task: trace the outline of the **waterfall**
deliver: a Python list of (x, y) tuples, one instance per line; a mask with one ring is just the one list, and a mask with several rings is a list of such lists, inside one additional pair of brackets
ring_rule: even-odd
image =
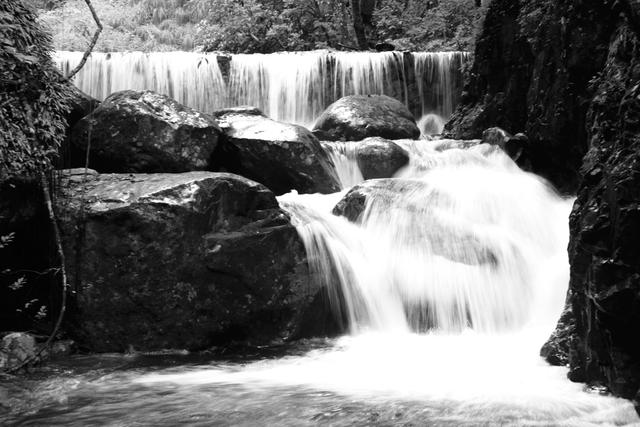
[[(572, 200), (560, 198), (540, 177), (521, 171), (501, 149), (474, 141), (395, 141), (410, 153), (410, 164), (391, 179), (361, 181), (360, 194), (368, 194), (360, 220), (353, 223), (331, 213), (350, 188), (331, 195), (288, 194), (278, 197), (281, 206), (289, 212), (305, 245), (311, 268), (329, 290), (330, 302), (348, 323), (351, 333), (332, 342), (331, 346), (275, 359), (254, 361), (238, 366), (207, 365), (189, 369), (156, 371), (136, 378), (134, 383), (157, 390), (203, 390), (188, 395), (201, 395), (218, 387), (225, 391), (241, 386), (243, 404), (253, 399), (262, 412), (271, 395), (285, 396), (273, 405), (275, 414), (286, 413), (285, 404), (291, 401), (296, 422), (273, 418), (263, 424), (280, 424), (391, 425), (401, 424), (450, 426), (471, 425), (556, 426), (637, 425), (638, 417), (630, 402), (602, 395), (566, 379), (567, 368), (548, 366), (539, 356), (539, 348), (552, 331), (563, 307), (569, 272), (567, 252), (568, 220)], [(381, 421), (367, 412), (364, 417), (350, 418), (351, 408), (362, 400), (372, 405), (376, 413), (390, 415)], [(341, 167), (354, 168), (354, 154), (346, 143), (331, 152), (343, 156)], [(318, 402), (318, 411), (304, 413), (306, 400)]]
[[(226, 106), (226, 86), (216, 56), (182, 52), (160, 52), (152, 53), (130, 52), (115, 52), (113, 53), (92, 53), (84, 66), (73, 80), (76, 86), (86, 93), (100, 100), (117, 91), (126, 90), (152, 90), (169, 96), (188, 106), (203, 111), (212, 111)], [(65, 75), (78, 64), (83, 56), (83, 52), (61, 52), (55, 52), (54, 59)]]
[[(102, 100), (112, 92), (127, 89), (140, 90), (149, 89), (168, 95), (189, 106), (207, 112), (226, 107), (245, 105), (257, 106), (274, 119), (310, 127), (327, 106), (343, 96), (354, 94), (385, 94), (403, 101), (418, 118), (429, 112), (447, 118), (457, 103), (461, 88), (461, 68), (468, 55), (461, 52), (429, 53), (385, 52), (336, 52), (321, 50), (305, 52), (284, 52), (269, 54), (251, 54), (223, 55), (212, 53), (166, 52), (146, 53), (134, 52), (92, 53), (84, 67), (73, 80), (82, 91)], [(59, 67), (67, 72), (81, 60), (82, 52), (60, 52), (54, 55)]]
[[(452, 333), (470, 329), (485, 333), (518, 330), (533, 323), (553, 324), (562, 308), (568, 279), (568, 266), (566, 250), (568, 234), (567, 221), (572, 202), (561, 198), (542, 180), (521, 170), (498, 148), (482, 144), (465, 148), (461, 142), (445, 141), (398, 141), (411, 155), (410, 165), (393, 179), (368, 181), (366, 188), (372, 189), (357, 225), (331, 213), (336, 198), (319, 195), (300, 199), (297, 195), (280, 198), (284, 208), (290, 210), (306, 247), (311, 266), (331, 291), (334, 308), (345, 313), (353, 332), (368, 330), (416, 332), (435, 330)], [(550, 316), (543, 314), (549, 307), (554, 307)]]

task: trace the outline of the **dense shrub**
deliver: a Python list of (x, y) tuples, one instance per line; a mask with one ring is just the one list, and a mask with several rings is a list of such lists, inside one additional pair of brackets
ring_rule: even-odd
[(457, 50), (472, 51), (474, 46), (476, 33), (486, 12), (486, 6), (478, 7), (473, 0), (447, 0), (437, 1), (415, 0), (383, 0), (374, 13), (374, 24), (378, 40), (389, 42), (401, 49), (432, 51), (441, 50)]
[(37, 22), (35, 11), (20, 0), (3, 0), (0, 4), (0, 182), (12, 177), (30, 175), (49, 168), (52, 157), (56, 154), (65, 136), (66, 128), (66, 116), (69, 111), (69, 100), (71, 95), (68, 84), (64, 81), (52, 62), (50, 55), (52, 48), (50, 35), (45, 32)]
[[(103, 22), (104, 30), (96, 47), (96, 51), (113, 51), (136, 50), (147, 51), (190, 50), (197, 46), (209, 51), (215, 50), (242, 53), (306, 50), (322, 48), (345, 49), (357, 46), (350, 0), (93, 0), (94, 5)], [(370, 47), (380, 42), (390, 42), (399, 49), (416, 50), (472, 50), (475, 30), (486, 9), (472, 0), (361, 0), (362, 18)], [(61, 7), (43, 11), (40, 19), (52, 29), (56, 48), (62, 50), (84, 50), (93, 32), (91, 17), (82, 0), (66, 0)], [(42, 2), (59, 2), (63, 0), (38, 0)]]

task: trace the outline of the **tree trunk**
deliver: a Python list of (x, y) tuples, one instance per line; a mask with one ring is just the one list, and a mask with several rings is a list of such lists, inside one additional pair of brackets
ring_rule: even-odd
[(368, 45), (365, 31), (365, 27), (363, 22), (361, 10), (360, 0), (351, 0), (352, 11), (353, 25), (356, 37), (358, 47), (362, 50), (368, 50)]

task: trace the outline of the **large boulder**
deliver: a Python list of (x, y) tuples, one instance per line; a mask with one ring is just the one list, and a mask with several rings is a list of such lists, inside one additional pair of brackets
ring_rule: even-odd
[(111, 95), (89, 115), (82, 118), (73, 128), (71, 136), (71, 165), (77, 167), (85, 166), (86, 151), (89, 146), (89, 167), (102, 172), (132, 173), (183, 172), (208, 169), (211, 157), (217, 145), (221, 131), (216, 122), (212, 117), (189, 108), (166, 96), (150, 91), (122, 91)]
[(263, 184), (279, 195), (295, 190), (301, 193), (332, 193), (340, 190), (333, 165), (317, 139), (312, 133), (303, 127), (271, 120), (254, 107), (240, 107), (217, 111), (214, 114), (226, 135), (215, 156), (214, 169), (240, 174)]
[[(571, 275), (565, 313), (552, 337), (543, 349), (543, 354), (550, 363), (569, 363), (571, 379), (605, 386), (616, 395), (635, 400), (636, 408), (640, 414), (640, 233), (640, 111), (640, 33), (625, 20), (621, 21), (609, 48), (609, 58), (602, 74), (592, 82), (595, 91), (588, 117), (591, 147), (585, 157), (581, 173), (583, 178), (570, 220), (569, 258), (571, 265)], [(627, 17), (640, 23), (640, 12)]]
[(376, 137), (372, 137), (361, 141), (351, 142), (323, 142), (323, 147), (328, 150), (342, 154), (348, 158), (355, 159), (364, 179), (390, 178), (399, 170), (409, 163), (409, 155), (407, 151), (394, 142), (383, 138)]
[(404, 104), (390, 97), (383, 95), (354, 95), (344, 97), (330, 105), (319, 118), (314, 127), (313, 131), (321, 140), (336, 141), (356, 141), (371, 137), (380, 137), (388, 139), (417, 139), (420, 135), (420, 131), (413, 116)]
[(234, 340), (261, 342), (286, 338), (298, 333), (299, 322), (318, 293), (317, 287), (309, 279), (304, 247), (286, 212), (280, 209), (273, 193), (263, 186), (242, 177), (226, 173), (198, 172), (179, 174), (99, 174), (77, 169), (64, 171), (56, 199), (70, 284), (74, 292), (73, 311), (68, 329), (82, 348), (94, 351), (121, 351), (132, 347), (138, 350), (170, 348), (200, 349)]

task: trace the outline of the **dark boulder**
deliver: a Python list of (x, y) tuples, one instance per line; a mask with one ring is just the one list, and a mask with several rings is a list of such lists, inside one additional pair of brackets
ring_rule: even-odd
[(317, 139), (311, 132), (301, 126), (274, 121), (265, 116), (255, 107), (239, 107), (227, 109), (214, 113), (225, 133), (225, 137), (216, 153), (213, 168), (238, 174), (262, 183), (278, 195), (295, 190), (301, 193), (332, 193), (339, 190), (337, 179), (333, 165)]
[(71, 163), (73, 167), (81, 167), (85, 165), (86, 150), (90, 142), (89, 167), (103, 173), (108, 172), (126, 173), (183, 172), (208, 169), (211, 157), (217, 145), (221, 130), (213, 118), (183, 105), (168, 97), (151, 91), (123, 91), (112, 94), (96, 109), (89, 115), (81, 119), (72, 130), (71, 143)]
[(200, 349), (234, 340), (246, 340), (257, 343), (300, 335), (299, 324), (319, 290), (309, 279), (304, 247), (287, 214), (280, 209), (273, 193), (263, 186), (242, 177), (225, 173), (195, 172), (180, 174), (84, 174), (81, 169), (63, 172), (57, 203), (70, 282), (74, 295), (67, 329), (82, 349), (94, 351), (153, 350), (168, 348)]
[(383, 138), (376, 137), (372, 137), (361, 141), (353, 142), (324, 142), (323, 145), (326, 149), (341, 153), (347, 157), (355, 159), (364, 179), (392, 178), (396, 172), (409, 163), (409, 155), (406, 150), (394, 142)]
[(561, 319), (556, 332), (546, 346), (558, 346), (557, 336), (562, 334), (567, 324), (573, 324), (564, 354), (570, 365), (570, 379), (605, 386), (616, 395), (635, 400), (636, 408), (640, 409), (640, 342), (638, 332), (640, 328), (640, 119), (640, 30), (627, 22), (640, 22), (640, 15), (626, 11), (627, 19), (621, 19), (617, 30), (612, 38), (606, 67), (593, 83), (595, 92), (587, 118), (591, 145), (581, 170), (583, 178), (570, 220), (571, 237), (569, 247), (571, 274), (566, 310), (570, 319)]
[(500, 147), (510, 157), (524, 170), (531, 170), (530, 152), (529, 139), (525, 134), (519, 133), (513, 136), (508, 132), (498, 127), (494, 127), (485, 130), (483, 133), (481, 142), (484, 143)]
[(82, 119), (94, 111), (101, 103), (100, 101), (83, 92), (74, 85), (70, 85), (70, 91), (72, 96), (70, 100), (71, 108), (67, 118), (67, 123), (70, 130)]
[(356, 141), (371, 137), (380, 137), (388, 139), (417, 139), (420, 135), (420, 131), (413, 116), (406, 106), (397, 100), (384, 95), (354, 95), (344, 97), (333, 103), (327, 108), (316, 122), (313, 131), (320, 139), (331, 141)]

